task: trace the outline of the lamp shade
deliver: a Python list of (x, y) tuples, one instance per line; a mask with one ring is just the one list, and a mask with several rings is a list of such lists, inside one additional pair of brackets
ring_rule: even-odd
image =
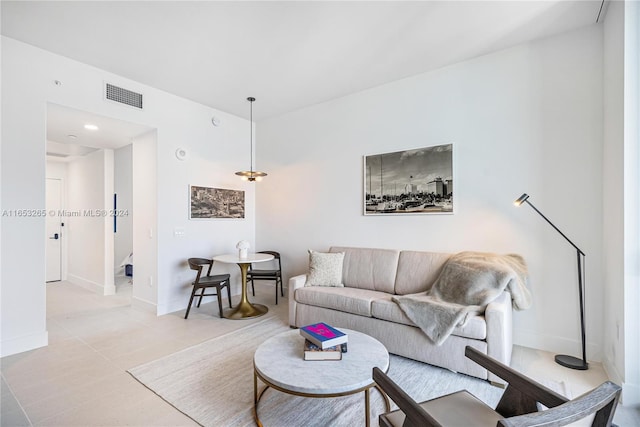
[(529, 197), (526, 193), (523, 193), (518, 199), (514, 201), (514, 205), (517, 206), (519, 206), (526, 201)]

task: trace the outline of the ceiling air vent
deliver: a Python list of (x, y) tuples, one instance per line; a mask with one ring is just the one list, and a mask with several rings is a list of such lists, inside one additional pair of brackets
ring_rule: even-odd
[(111, 84), (106, 83), (105, 94), (106, 92), (106, 99), (131, 106), (136, 108), (143, 109), (143, 95)]

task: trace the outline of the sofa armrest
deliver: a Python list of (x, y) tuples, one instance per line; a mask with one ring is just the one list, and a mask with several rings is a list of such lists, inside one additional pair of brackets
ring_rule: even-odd
[(295, 299), (295, 293), (296, 289), (303, 287), (306, 281), (306, 274), (295, 276), (290, 278), (288, 284), (288, 291), (289, 313), (289, 325), (293, 327), (297, 327), (296, 322), (296, 309), (297, 303)]
[[(486, 306), (485, 317), (487, 332), (487, 355), (495, 359), (508, 366), (510, 365), (513, 345), (512, 336), (512, 307), (511, 294), (505, 291), (496, 299)], [(504, 380), (490, 372), (488, 380), (495, 383), (504, 384)]]

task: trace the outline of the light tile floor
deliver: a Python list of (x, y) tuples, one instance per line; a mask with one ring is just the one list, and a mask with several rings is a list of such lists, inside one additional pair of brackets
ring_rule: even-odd
[[(208, 303), (192, 309), (188, 320), (183, 320), (184, 310), (159, 317), (131, 307), (131, 285), (125, 282), (117, 286), (117, 295), (104, 297), (67, 282), (47, 283), (47, 325), (50, 346), (0, 359), (1, 385), (0, 426), (197, 426), (194, 422), (133, 379), (125, 370), (198, 343), (224, 334), (261, 320), (233, 321), (217, 317), (217, 303)], [(572, 395), (576, 396), (604, 381), (606, 377), (600, 365), (594, 363), (588, 371), (573, 371), (556, 365), (550, 353), (519, 347), (515, 347), (512, 366), (542, 381), (563, 381)], [(255, 301), (269, 306), (271, 312), (286, 320), (288, 314), (286, 297), (276, 307), (273, 286), (264, 282), (256, 285)], [(620, 407), (614, 421), (621, 426), (640, 426), (640, 410)]]

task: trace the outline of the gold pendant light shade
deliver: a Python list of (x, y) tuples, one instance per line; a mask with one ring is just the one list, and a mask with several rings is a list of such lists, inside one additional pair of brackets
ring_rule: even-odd
[(261, 177), (267, 176), (267, 174), (263, 172), (253, 171), (240, 171), (235, 173), (236, 175), (240, 176), (243, 180), (252, 182), (255, 181), (259, 181), (263, 178)]
[(252, 182), (256, 181), (260, 181), (264, 177), (268, 175), (263, 172), (253, 171), (253, 137), (252, 133), (253, 129), (253, 124), (252, 115), (253, 103), (256, 99), (253, 97), (248, 97), (247, 99), (250, 103), (250, 171), (241, 171), (234, 173), (239, 176), (244, 180)]

